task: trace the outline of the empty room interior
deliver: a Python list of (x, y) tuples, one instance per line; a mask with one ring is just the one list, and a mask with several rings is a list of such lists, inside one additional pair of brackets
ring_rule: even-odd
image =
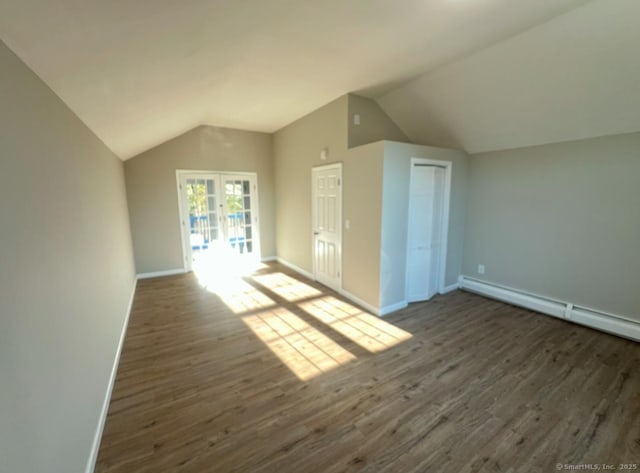
[(0, 10), (0, 473), (248, 472), (253, 473), (547, 472), (569, 470), (637, 471), (640, 460), (640, 6), (639, 0), (292, 0), (190, 1), (4, 0)]

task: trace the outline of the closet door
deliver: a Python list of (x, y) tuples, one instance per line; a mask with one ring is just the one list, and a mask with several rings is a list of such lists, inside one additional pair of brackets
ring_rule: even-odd
[(444, 186), (445, 173), (442, 167), (428, 165), (418, 165), (413, 168), (412, 183), (410, 194), (410, 206), (408, 238), (407, 279), (407, 301), (411, 302), (427, 300), (438, 292), (438, 277), (442, 260), (442, 243), (441, 239), (443, 220)]

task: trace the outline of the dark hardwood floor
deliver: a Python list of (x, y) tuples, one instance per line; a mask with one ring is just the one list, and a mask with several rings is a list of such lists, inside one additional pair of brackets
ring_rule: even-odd
[(557, 472), (555, 464), (640, 464), (640, 344), (461, 291), (434, 298), (381, 319), (366, 314), (336, 294), (273, 263), (242, 284), (218, 280), (211, 289), (201, 287), (193, 274), (139, 281), (96, 468), (96, 472), (296, 472)]

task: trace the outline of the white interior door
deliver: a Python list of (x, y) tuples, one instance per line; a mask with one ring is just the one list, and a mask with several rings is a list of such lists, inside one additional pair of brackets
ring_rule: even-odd
[(313, 233), (313, 267), (316, 280), (335, 290), (341, 290), (341, 276), (342, 260), (341, 256), (342, 236), (342, 192), (341, 188), (342, 174), (342, 164), (337, 164), (312, 168), (312, 211)]
[(229, 264), (233, 264), (233, 258), (240, 257), (244, 260), (260, 260), (260, 252), (258, 210), (257, 181), (255, 174), (195, 173), (179, 172), (181, 221), (186, 269), (193, 270), (195, 266)]
[(412, 169), (412, 179), (410, 193), (407, 264), (407, 298), (408, 302), (427, 300), (438, 292), (440, 268), (442, 261), (442, 232), (444, 203), (445, 171), (442, 167), (427, 165), (414, 165)]

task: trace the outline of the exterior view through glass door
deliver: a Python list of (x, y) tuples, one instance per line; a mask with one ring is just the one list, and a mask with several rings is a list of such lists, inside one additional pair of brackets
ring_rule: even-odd
[(198, 266), (209, 265), (226, 266), (243, 262), (260, 260), (258, 219), (257, 180), (255, 174), (196, 173), (178, 171), (180, 206), (180, 216), (186, 269), (191, 270)]
[(254, 184), (253, 179), (240, 175), (221, 175), (222, 187), (224, 194), (224, 206), (225, 210), (224, 214), (226, 234), (226, 240), (231, 249), (239, 254), (254, 254), (254, 239), (257, 234), (254, 229), (257, 223), (252, 205), (253, 195), (252, 188)]

